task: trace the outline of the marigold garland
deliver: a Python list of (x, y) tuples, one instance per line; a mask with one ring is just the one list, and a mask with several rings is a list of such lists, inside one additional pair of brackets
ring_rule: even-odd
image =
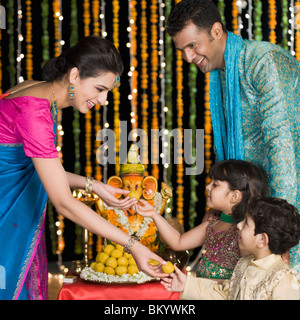
[[(88, 176), (93, 176), (92, 158), (92, 112), (87, 112), (85, 115), (85, 154), (86, 158), (85, 165), (85, 175)], [(83, 5), (83, 14), (84, 32), (84, 36), (89, 36), (90, 34), (90, 25), (91, 21), (90, 8), (90, 1), (88, 0), (84, 0)], [(88, 250), (89, 259), (93, 259), (93, 252), (92, 248), (93, 244), (93, 235), (90, 231), (89, 233), (89, 237)]]
[[(172, 80), (173, 70), (172, 63), (173, 59), (172, 38), (167, 32), (165, 35), (166, 61), (165, 84), (165, 105), (167, 109), (166, 118), (166, 124), (167, 132), (171, 132), (173, 128), (173, 102), (172, 98), (173, 90), (173, 84)], [(167, 168), (167, 184), (172, 188), (173, 165), (171, 160)], [(172, 0), (165, 0), (165, 14), (167, 20), (172, 7)], [(174, 150), (173, 144), (173, 140), (169, 138), (169, 144), (168, 149), (170, 153), (170, 160), (172, 157), (172, 150)], [(170, 197), (169, 208), (173, 208), (173, 198)], [(165, 216), (167, 218), (171, 216), (171, 210), (167, 211)]]
[[(158, 104), (159, 100), (158, 87), (158, 67), (159, 63), (158, 56), (158, 34), (157, 27), (158, 23), (157, 4), (157, 0), (153, 0), (150, 7), (151, 11), (150, 23), (151, 21), (151, 88), (152, 112), (152, 122), (151, 129), (159, 130), (158, 113)], [(159, 177), (159, 167), (157, 163), (159, 162), (159, 140), (158, 135), (154, 135), (151, 140), (151, 157), (153, 160), (151, 173), (158, 181)]]
[[(148, 107), (149, 107), (147, 90), (148, 86), (148, 66), (147, 68), (148, 60), (148, 56), (147, 49), (148, 51), (147, 36), (147, 16), (146, 12), (147, 8), (147, 0), (141, 0), (141, 16), (140, 20), (141, 28), (141, 59), (141, 87), (142, 91), (141, 98), (141, 106), (142, 128), (148, 134)], [(146, 158), (146, 152), (141, 152), (140, 156), (145, 168), (145, 175), (148, 175), (148, 166), (145, 162)], [(148, 145), (148, 140), (147, 135), (142, 137), (143, 145)]]
[[(93, 28), (93, 34), (99, 36), (100, 34), (100, 22), (99, 18), (100, 10), (100, 1), (98, 0), (93, 0), (92, 5)], [(100, 104), (98, 104), (94, 106), (95, 118), (94, 130), (96, 135), (101, 129), (101, 115), (100, 111), (101, 107)], [(100, 163), (99, 164), (97, 160), (95, 163), (94, 170), (94, 176), (96, 180), (101, 181), (102, 179), (102, 169)], [(102, 237), (97, 235), (96, 250), (97, 253), (101, 252), (103, 244)], [(95, 139), (94, 146), (94, 155), (96, 156), (98, 148), (100, 147), (100, 142)]]
[[(61, 12), (61, 2), (58, 0), (53, 0), (52, 5), (53, 10), (54, 28), (54, 56), (56, 57), (60, 55), (61, 51), (60, 41), (61, 39), (61, 23), (59, 19)], [(57, 230), (57, 242), (58, 240), (57, 249), (57, 255), (61, 255), (64, 250), (65, 246), (65, 241), (63, 236), (65, 224), (64, 223), (64, 216), (57, 214), (58, 221), (56, 222)], [(62, 140), (63, 132), (61, 122), (62, 113), (58, 111), (57, 120), (57, 149), (61, 162), (63, 162), (62, 147)]]
[(10, 85), (11, 87), (15, 85), (16, 81), (15, 75), (16, 75), (15, 63), (15, 59), (14, 54), (15, 56), (14, 35), (14, 9), (15, 11), (14, 5), (14, 1), (8, 1), (6, 8), (7, 12), (7, 20), (8, 26), (7, 31), (6, 31), (9, 36), (8, 47), (8, 53), (9, 65), (7, 66), (7, 70), (9, 75)]
[[(295, 12), (295, 17), (296, 21), (295, 22), (298, 27), (296, 28), (295, 33), (295, 57), (300, 63), (300, 32), (299, 25), (300, 27), (299, 9), (298, 10), (296, 14)], [(298, 1), (295, 2), (295, 6), (296, 8), (300, 8), (300, 2)]]
[[(128, 29), (130, 42), (130, 85), (131, 91), (130, 95), (131, 95), (130, 101), (131, 105), (131, 125), (134, 133), (136, 133), (135, 131), (138, 127), (137, 101), (138, 93), (138, 73), (137, 68), (138, 64), (137, 55), (137, 27), (136, 23), (137, 15), (136, 4), (137, 6), (137, 1), (128, 1), (129, 21), (129, 25)], [(136, 140), (135, 136), (133, 140)]]
[[(106, 209), (104, 216), (104, 218), (124, 232), (130, 235), (134, 235), (139, 238), (141, 243), (149, 248), (153, 252), (157, 250), (158, 248), (157, 234), (157, 230), (155, 224), (152, 219), (153, 218), (147, 217), (142, 217), (142, 222), (138, 230), (134, 233), (130, 226), (128, 219), (124, 211), (116, 208), (112, 208), (105, 205)], [(155, 210), (159, 213), (162, 205), (162, 199), (161, 194), (157, 192), (155, 195), (154, 200), (150, 201), (149, 203), (154, 206)]]
[(177, 166), (176, 179), (177, 185), (176, 190), (177, 198), (176, 202), (177, 206), (177, 211), (176, 216), (179, 222), (183, 225), (184, 219), (184, 188), (183, 183), (184, 183), (183, 179), (184, 175), (183, 154), (183, 116), (184, 112), (183, 91), (183, 63), (182, 54), (179, 50), (176, 53), (176, 68), (177, 82), (176, 80), (177, 96), (176, 102), (177, 108), (177, 129), (181, 131), (181, 137), (178, 137), (177, 146), (175, 146), (176, 150), (176, 155), (177, 161), (176, 159)]
[(269, 41), (274, 44), (276, 44), (276, 27), (277, 23), (276, 18), (276, 4), (275, 0), (269, 0), (269, 30), (270, 28), (269, 37)]
[[(212, 143), (212, 130), (211, 115), (210, 110), (209, 89), (209, 82), (210, 74), (206, 72), (205, 77), (204, 98), (204, 149), (205, 172), (206, 174), (205, 185), (208, 185), (210, 183), (209, 172), (212, 165), (211, 153)], [(207, 195), (205, 188), (205, 199)], [(208, 209), (207, 205), (206, 207), (206, 211)]]
[(239, 34), (238, 17), (239, 12), (238, 10), (237, 1), (235, 0), (233, 1), (232, 2), (232, 23), (233, 33), (235, 34)]
[(26, 0), (26, 66), (27, 78), (28, 80), (32, 80), (33, 72), (33, 56), (32, 51), (33, 53), (32, 38), (32, 13), (31, 0)]
[[(117, 87), (113, 89), (113, 93), (114, 115), (114, 130), (116, 138), (116, 150), (115, 148), (116, 156), (116, 162), (115, 169), (116, 175), (119, 175), (120, 167), (119, 151), (120, 147), (120, 113), (119, 109), (120, 105), (120, 91), (118, 87)], [(120, 7), (119, 0), (114, 0), (112, 1), (113, 13), (113, 42), (117, 49), (119, 49), (119, 13)]]

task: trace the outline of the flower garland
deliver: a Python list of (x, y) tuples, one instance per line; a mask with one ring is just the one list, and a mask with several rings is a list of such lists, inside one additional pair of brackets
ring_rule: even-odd
[[(93, 176), (93, 171), (91, 158), (92, 154), (92, 122), (91, 124), (92, 118), (92, 113), (88, 111), (85, 115), (85, 154), (86, 158), (85, 169), (85, 175), (88, 176)], [(90, 35), (90, 24), (91, 20), (90, 13), (89, 8), (90, 10), (90, 5), (89, 0), (84, 0), (83, 5), (83, 13), (84, 31), (84, 35), (85, 37)]]
[(32, 80), (33, 70), (33, 56), (32, 51), (33, 53), (32, 38), (32, 14), (31, 9), (32, 11), (31, 4), (31, 0), (26, 0), (26, 64), (27, 78), (28, 80)]
[(93, 34), (99, 36), (100, 34), (100, 22), (99, 18), (100, 10), (100, 1), (98, 0), (93, 0), (92, 2), (92, 6), (93, 24)]
[(276, 44), (276, 31), (275, 31), (277, 23), (276, 18), (276, 4), (275, 0), (269, 0), (269, 27), (270, 31), (269, 36), (269, 41), (274, 44)]
[(16, 73), (15, 66), (15, 61), (14, 57), (15, 53), (14, 42), (14, 1), (8, 1), (6, 8), (7, 10), (7, 17), (8, 27), (7, 32), (9, 36), (8, 49), (9, 64), (7, 68), (8, 74), (9, 72), (10, 85), (11, 87), (15, 85), (16, 81), (15, 77)]
[[(297, 12), (295, 14), (296, 24), (298, 27), (296, 28), (295, 35), (295, 57), (299, 62), (300, 60), (300, 31), (299, 27), (300, 25), (299, 12)], [(295, 7), (298, 8), (300, 8), (300, 2), (298, 1), (295, 2)], [(299, 11), (299, 9), (297, 10)]]
[(84, 0), (83, 3), (83, 14), (84, 32), (84, 36), (89, 36), (90, 34), (90, 27), (91, 19), (89, 10), (90, 6), (90, 4), (89, 0)]
[[(196, 155), (195, 140), (195, 135), (197, 126), (196, 123), (196, 117), (197, 109), (196, 105), (197, 79), (197, 72), (198, 74), (197, 68), (194, 64), (190, 64), (189, 77), (190, 102), (190, 107), (189, 128), (192, 130), (193, 134), (191, 141), (192, 149), (192, 155)], [(198, 183), (195, 175), (190, 175), (190, 185), (191, 189), (190, 193), (189, 214), (189, 224), (190, 228), (194, 228), (194, 223), (197, 216), (196, 204), (198, 200), (197, 195), (197, 190), (196, 190)]]
[[(93, 27), (93, 34), (99, 36), (101, 31), (100, 28), (100, 1), (98, 0), (93, 0), (92, 5)], [(95, 121), (94, 128), (96, 135), (101, 129), (101, 115), (100, 111), (101, 107), (100, 104), (98, 104), (94, 106), (95, 117)], [(94, 176), (96, 180), (101, 181), (102, 179), (102, 169), (99, 162), (98, 164), (97, 160), (94, 167)], [(97, 253), (101, 252), (103, 245), (103, 240), (101, 236), (97, 236), (96, 249)], [(96, 155), (98, 149), (100, 145), (100, 141), (97, 141), (97, 139), (95, 139), (94, 146), (94, 154)]]
[[(120, 166), (119, 152), (120, 144), (120, 113), (119, 109), (120, 105), (120, 91), (117, 87), (113, 89), (114, 116), (114, 130), (116, 138), (116, 147), (115, 151), (116, 153), (116, 157), (115, 174), (119, 176)], [(117, 49), (119, 49), (119, 13), (120, 7), (119, 0), (114, 0), (112, 1), (113, 13), (113, 42)]]
[[(153, 0), (150, 7), (151, 11), (150, 23), (151, 21), (151, 32), (152, 36), (151, 41), (151, 90), (152, 98), (151, 96), (152, 104), (152, 122), (151, 129), (159, 130), (158, 115), (158, 105), (159, 99), (157, 79), (158, 75), (158, 36), (157, 27), (158, 23), (157, 4), (157, 0)], [(158, 146), (152, 149), (151, 158), (154, 160), (152, 164), (152, 169), (151, 173), (158, 181), (159, 177), (159, 168), (158, 164), (159, 156), (159, 139), (157, 134), (152, 137), (152, 146)], [(163, 154), (160, 156), (164, 156)]]
[[(205, 185), (208, 185), (210, 183), (209, 172), (212, 165), (211, 155), (212, 141), (212, 130), (211, 115), (210, 110), (209, 89), (209, 80), (210, 74), (206, 72), (205, 76), (204, 97), (204, 143), (205, 165), (205, 170), (206, 176), (205, 181)], [(207, 193), (205, 188), (205, 198), (207, 197)], [(208, 210), (208, 207), (206, 207), (206, 210)]]
[(261, 0), (254, 0), (254, 40), (260, 41), (263, 39), (262, 30), (262, 20), (261, 22), (262, 14), (262, 4)]
[(131, 122), (134, 135), (134, 140), (136, 140), (137, 134), (136, 130), (138, 126), (137, 102), (138, 90), (138, 73), (137, 68), (138, 64), (137, 55), (137, 27), (136, 23), (137, 15), (136, 4), (137, 6), (137, 1), (128, 1), (129, 22), (129, 26), (127, 29), (129, 36), (130, 42), (127, 44), (130, 49), (130, 69), (129, 74), (131, 92), (129, 98), (131, 105)]
[[(53, 0), (52, 5), (53, 10), (54, 26), (54, 56), (56, 57), (60, 55), (61, 49), (61, 43), (60, 45), (61, 37), (61, 1), (57, 0)], [(65, 247), (65, 241), (63, 236), (65, 224), (64, 223), (64, 216), (60, 214), (57, 215), (58, 220), (55, 224), (57, 228), (57, 253), (60, 259)], [(61, 122), (62, 113), (58, 111), (57, 120), (57, 149), (61, 162), (63, 162), (62, 147), (62, 140), (63, 132)]]
[[(147, 6), (147, 0), (141, 0), (141, 16), (140, 20), (141, 26), (141, 87), (142, 91), (141, 98), (141, 106), (142, 128), (148, 134), (148, 106), (149, 108), (147, 91), (148, 85), (148, 70), (147, 66), (148, 62), (148, 56), (147, 49), (148, 51), (147, 38), (147, 12), (146, 14)], [(148, 166), (145, 162), (146, 157), (145, 152), (141, 153), (141, 158), (145, 168), (145, 175), (148, 176)], [(143, 145), (148, 145), (147, 134), (142, 137), (143, 141)]]
[[(165, 29), (164, 25), (165, 17), (164, 12), (165, 4), (162, 0), (158, 0), (159, 25), (159, 48), (158, 54), (160, 59), (159, 60), (160, 70), (159, 74), (160, 82), (160, 92), (161, 114), (160, 112), (161, 123), (160, 127), (162, 132), (162, 148), (163, 160), (162, 162), (164, 167), (162, 176), (165, 183), (167, 182), (167, 172), (168, 164), (166, 160), (168, 156), (168, 152), (169, 144), (167, 141), (166, 118), (166, 114), (168, 111), (168, 107), (166, 106), (165, 93), (165, 74), (166, 76), (165, 69), (166, 65), (165, 58), (165, 50), (164, 33)], [(168, 207), (165, 211), (170, 210)]]
[(282, 18), (281, 22), (282, 32), (282, 38), (281, 45), (284, 49), (289, 50), (288, 45), (288, 22), (289, 24), (288, 13), (289, 11), (288, 4), (287, 0), (283, 0), (281, 1), (282, 9)]
[(17, 51), (17, 67), (16, 65), (17, 73), (17, 82), (19, 83), (23, 82), (24, 79), (23, 78), (21, 75), (22, 71), (22, 60), (24, 56), (24, 55), (22, 52), (22, 43), (24, 39), (22, 33), (21, 34), (22, 28), (22, 20), (23, 16), (22, 5), (21, 0), (17, 0), (17, 12), (18, 16), (17, 21), (17, 31), (18, 35), (17, 40), (18, 38)]
[[(148, 217), (144, 217), (139, 229), (135, 232), (132, 230), (127, 217), (123, 210), (107, 206), (104, 202), (104, 204), (106, 211), (106, 217), (108, 221), (120, 229), (127, 234), (136, 236), (140, 240), (142, 244), (148, 247), (151, 251), (155, 251), (158, 247), (156, 243), (157, 235), (157, 230), (154, 222), (152, 218)], [(161, 212), (160, 211), (162, 204), (162, 197), (160, 193), (156, 192), (154, 199), (154, 207), (157, 212)]]
[[(182, 137), (178, 138), (176, 149), (177, 165), (177, 170), (176, 174), (177, 176), (176, 180), (177, 184), (176, 191), (177, 197), (176, 201), (177, 207), (177, 211), (176, 216), (179, 222), (179, 223), (183, 224), (184, 220), (184, 188), (183, 183), (184, 183), (183, 179), (184, 175), (183, 154), (183, 116), (184, 112), (183, 91), (183, 61), (182, 54), (179, 50), (176, 53), (176, 71), (177, 79), (176, 83), (177, 93), (176, 103), (177, 107), (177, 127), (181, 132), (181, 136)], [(176, 4), (181, 1), (175, 0)]]
[[(85, 175), (88, 176), (93, 176), (93, 170), (91, 156), (92, 158), (92, 112), (87, 112), (85, 115), (85, 154), (86, 158), (85, 165)], [(84, 32), (84, 36), (89, 36), (90, 34), (90, 25), (91, 21), (90, 8), (90, 1), (88, 0), (84, 0), (83, 5), (83, 14)], [(89, 237), (88, 250), (89, 259), (93, 258), (92, 246), (93, 248), (93, 235), (90, 231), (89, 233)]]
[(49, 50), (49, 41), (48, 22), (49, 8), (49, 4), (47, 0), (43, 0), (41, 4), (42, 25), (43, 34), (42, 35), (42, 45), (43, 49), (42, 50), (42, 54), (43, 64), (47, 61), (48, 61), (50, 57)]
[(238, 9), (237, 2), (238, 1), (234, 0), (232, 2), (232, 23), (233, 33), (235, 34), (239, 34), (238, 16), (239, 12)]
[(218, 10), (220, 14), (222, 22), (225, 26), (226, 23), (225, 16), (225, 5), (224, 0), (219, 0), (218, 3)]
[[(172, 131), (173, 127), (173, 101), (172, 97), (173, 93), (173, 85), (172, 81), (173, 71), (172, 64), (173, 58), (172, 39), (168, 33), (166, 33), (165, 38), (166, 58), (167, 64), (166, 62), (165, 93), (165, 99), (166, 121), (166, 136)], [(171, 160), (170, 164), (164, 164), (167, 169), (167, 177), (166, 182), (171, 189), (172, 187), (173, 165)], [(165, 0), (165, 15), (167, 20), (170, 13), (172, 6), (172, 0)], [(169, 145), (168, 151), (174, 150), (173, 144), (173, 140), (169, 138)], [(166, 218), (169, 218), (171, 215), (171, 209), (166, 211)], [(173, 208), (173, 198), (170, 198), (169, 208)], [(171, 153), (169, 158), (171, 159)]]

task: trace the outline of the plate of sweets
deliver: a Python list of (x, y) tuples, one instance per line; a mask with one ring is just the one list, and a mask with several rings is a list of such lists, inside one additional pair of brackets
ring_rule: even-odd
[(114, 284), (141, 283), (150, 282), (159, 280), (159, 278), (154, 278), (150, 276), (139, 270), (134, 259), (133, 259), (132, 255), (127, 253), (123, 251), (122, 245), (109, 243), (104, 248), (101, 252), (97, 254), (95, 261), (91, 263), (89, 267), (85, 267), (80, 273), (80, 277), (84, 280), (95, 283), (109, 283)]

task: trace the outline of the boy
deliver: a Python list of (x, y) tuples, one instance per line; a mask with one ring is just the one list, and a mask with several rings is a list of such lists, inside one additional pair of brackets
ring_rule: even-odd
[(188, 277), (176, 267), (175, 272), (168, 278), (162, 279), (162, 283), (167, 290), (182, 292), (181, 299), (238, 300), (300, 300), (300, 275), (282, 260), (281, 255), (300, 242), (300, 216), (296, 208), (283, 199), (255, 197), (250, 202), (246, 216), (244, 220), (237, 225), (240, 232), (239, 239), (239, 243), (240, 249), (248, 251), (249, 255), (240, 259), (230, 280), (225, 280), (222, 285), (212, 280), (192, 277)]

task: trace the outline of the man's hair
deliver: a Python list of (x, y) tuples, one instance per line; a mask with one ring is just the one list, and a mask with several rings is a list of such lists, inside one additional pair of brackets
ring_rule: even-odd
[(214, 23), (219, 22), (222, 26), (223, 30), (226, 31), (226, 28), (223, 24), (218, 10), (215, 4), (210, 0), (182, 0), (172, 9), (167, 22), (167, 26), (166, 30), (172, 37), (183, 30), (187, 25), (187, 24), (191, 22), (196, 25), (200, 29), (204, 29), (209, 34)]
[(266, 233), (269, 238), (269, 248), (272, 253), (277, 254), (283, 254), (299, 243), (300, 237), (300, 216), (298, 210), (292, 205), (285, 200), (277, 198), (271, 198), (255, 197), (250, 200), (247, 213), (253, 220), (255, 224), (255, 235), (262, 233)]

